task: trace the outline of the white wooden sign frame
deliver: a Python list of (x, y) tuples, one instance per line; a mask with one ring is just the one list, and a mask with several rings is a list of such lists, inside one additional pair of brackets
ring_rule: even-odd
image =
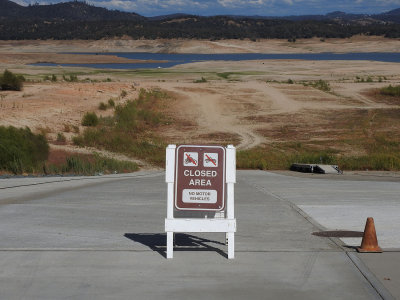
[(228, 245), (228, 259), (234, 259), (234, 234), (236, 231), (236, 220), (234, 216), (234, 185), (236, 182), (236, 148), (232, 145), (228, 145), (226, 148), (225, 180), (226, 184), (226, 211), (225, 218), (218, 219), (216, 218), (174, 218), (174, 196), (176, 152), (176, 145), (169, 145), (166, 150), (166, 182), (168, 187), (167, 202), (167, 217), (165, 220), (165, 231), (167, 234), (167, 258), (169, 259), (173, 258), (173, 247), (174, 233), (179, 232), (221, 232), (226, 234)]

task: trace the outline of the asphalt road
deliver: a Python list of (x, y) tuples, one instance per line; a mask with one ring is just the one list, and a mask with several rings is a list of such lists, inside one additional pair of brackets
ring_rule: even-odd
[[(235, 191), (237, 227), (235, 260), (227, 260), (223, 234), (177, 234), (173, 260), (166, 260), (165, 253), (164, 219), (166, 215), (166, 186), (163, 172), (140, 172), (132, 174), (95, 177), (5, 179), (0, 180), (0, 299), (245, 299), (387, 299), (400, 298), (399, 282), (398, 254), (399, 240), (397, 227), (399, 222), (392, 222), (400, 210), (400, 186), (398, 182), (311, 177), (300, 177), (257, 171), (239, 171)], [(380, 245), (391, 250), (382, 254), (356, 254), (351, 246), (361, 242), (360, 238), (348, 241), (314, 236), (313, 232), (330, 229), (364, 230), (366, 215), (375, 217)]]

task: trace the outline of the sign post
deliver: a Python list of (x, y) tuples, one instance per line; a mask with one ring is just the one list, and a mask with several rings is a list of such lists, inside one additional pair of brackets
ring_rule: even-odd
[[(166, 180), (168, 187), (167, 217), (165, 221), (165, 230), (167, 234), (167, 258), (173, 258), (173, 233), (178, 232), (226, 232), (228, 243), (228, 259), (234, 259), (234, 234), (236, 230), (236, 220), (234, 216), (234, 184), (236, 180), (236, 148), (230, 144), (225, 148), (221, 146), (183, 145), (177, 146), (169, 145), (166, 150)], [(193, 218), (184, 218), (185, 212), (190, 212)]]

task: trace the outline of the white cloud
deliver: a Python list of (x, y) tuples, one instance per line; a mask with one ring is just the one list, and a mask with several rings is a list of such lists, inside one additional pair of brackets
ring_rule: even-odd
[(200, 3), (199, 1), (187, 0), (130, 0), (105, 0), (97, 1), (95, 0), (90, 3), (98, 6), (98, 5), (109, 8), (123, 10), (128, 11), (149, 12), (153, 11), (162, 10), (179, 11), (183, 9), (190, 9), (197, 8), (206, 9), (208, 6), (204, 3)]
[(231, 8), (239, 6), (243, 3), (242, 2), (241, 0), (218, 0), (218, 3), (222, 6), (227, 8), (229, 7)]
[(105, 7), (111, 9), (115, 9), (129, 11), (133, 11), (137, 9), (138, 7), (136, 3), (132, 1), (116, 0), (112, 0), (108, 1), (95, 1), (89, 2), (94, 5), (99, 6)]
[(14, 0), (13, 2), (17, 3), (18, 4), (23, 6), (27, 6), (29, 3), (29, 2), (22, 0)]
[[(277, 0), (219, 0), (217, 1), (221, 6), (229, 8), (240, 7), (246, 8), (248, 6), (265, 6), (265, 5), (274, 3)], [(292, 0), (281, 0), (279, 1), (288, 2), (292, 2)]]

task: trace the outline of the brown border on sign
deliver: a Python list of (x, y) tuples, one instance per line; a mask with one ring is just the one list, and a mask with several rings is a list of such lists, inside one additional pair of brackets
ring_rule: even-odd
[[(175, 171), (175, 177), (174, 200), (175, 206), (177, 210), (198, 211), (222, 211), (225, 207), (225, 187), (226, 183), (225, 177), (226, 151), (223, 146), (201, 145), (180, 145), (176, 148)], [(216, 203), (184, 203), (182, 197), (182, 193), (184, 189), (205, 190), (217, 190), (217, 199)], [(197, 176), (188, 176), (187, 178), (183, 175), (185, 170), (188, 170), (193, 172), (198, 171), (216, 171), (218, 175), (214, 178), (208, 177), (204, 180), (210, 180), (211, 186), (199, 186), (189, 187), (188, 182), (194, 178), (198, 179), (203, 177)], [(203, 157), (206, 152), (214, 153), (218, 153), (218, 167), (203, 167)], [(198, 152), (198, 166), (183, 166), (183, 158), (184, 152)]]

